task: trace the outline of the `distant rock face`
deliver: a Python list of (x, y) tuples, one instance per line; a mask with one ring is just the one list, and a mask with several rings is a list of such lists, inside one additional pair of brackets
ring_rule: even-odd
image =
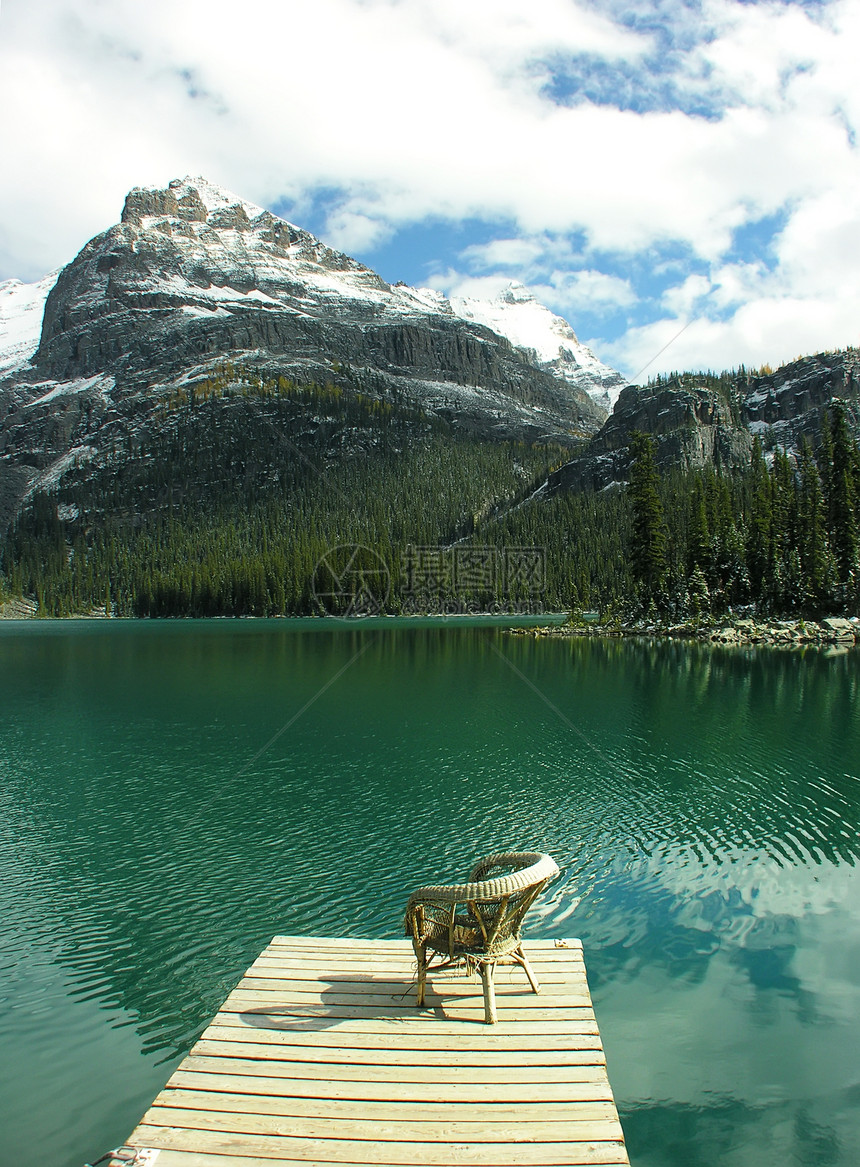
[(584, 452), (556, 472), (550, 480), (550, 489), (601, 489), (627, 480), (630, 462), (628, 447), (633, 433), (639, 431), (651, 434), (655, 438), (657, 464), (662, 468), (674, 465), (697, 469), (709, 464), (732, 466), (748, 459), (752, 445), (752, 435), (740, 422), (737, 408), (715, 389), (670, 384), (651, 387), (628, 386), (620, 394), (612, 414)]
[(207, 222), (207, 209), (195, 188), (190, 188), (177, 197), (177, 188), (172, 185), (167, 190), (159, 190), (136, 188), (127, 196), (121, 219), (122, 223), (130, 223), (138, 227), (142, 226), (147, 217), (169, 217), (188, 221)]
[(675, 465), (699, 470), (707, 465), (726, 467), (747, 465), (755, 436), (760, 439), (766, 452), (776, 446), (795, 452), (804, 435), (814, 448), (818, 441), (823, 418), (835, 398), (843, 402), (850, 425), (860, 434), (860, 351), (846, 351), (805, 357), (763, 377), (740, 374), (715, 389), (706, 377), (689, 376), (647, 387), (628, 386), (619, 393), (613, 412), (584, 450), (550, 477), (549, 490), (602, 489), (628, 480), (629, 464), (628, 444), (635, 431), (651, 434), (655, 440), (657, 465), (664, 469)]
[[(329, 248), (307, 232), (201, 179), (182, 179), (163, 188), (137, 188), (128, 194), (120, 222), (89, 242), (47, 290), (39, 345), (26, 361), (16, 349), (0, 382), (0, 523), (3, 527), (25, 492), (56, 481), (70, 460), (85, 461), (130, 433), (167, 396), (188, 380), (203, 377), (227, 358), (267, 374), (283, 374), (300, 381), (347, 381), (342, 369), (380, 396), (395, 394), (482, 436), (571, 441), (597, 431), (607, 413), (586, 391), (602, 385), (580, 367), (578, 378), (559, 374), (549, 363), (473, 316), (465, 317), (441, 294), (388, 284), (369, 268)], [(594, 369), (604, 378), (616, 376), (592, 356)]]
[(856, 428), (860, 422), (860, 350), (849, 350), (807, 356), (782, 367), (772, 374), (752, 378), (742, 388), (742, 414), (744, 422), (755, 435), (784, 447), (795, 447), (804, 433), (814, 445), (820, 427), (822, 415), (834, 398), (844, 403), (849, 420)]

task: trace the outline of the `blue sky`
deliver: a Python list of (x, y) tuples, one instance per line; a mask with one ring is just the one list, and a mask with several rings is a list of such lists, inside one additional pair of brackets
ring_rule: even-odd
[(198, 173), (293, 220), (395, 280), (462, 294), (494, 296), (512, 279), (525, 283), (607, 361), (630, 377), (671, 369), (775, 364), (809, 351), (860, 343), (860, 158), (858, 154), (860, 6), (853, 0), (789, 3), (715, 0), (246, 0), (241, 9), (220, 0), (39, 0), (4, 0), (0, 12), (0, 278), (34, 279), (67, 261), (90, 236), (117, 220), (128, 188)]

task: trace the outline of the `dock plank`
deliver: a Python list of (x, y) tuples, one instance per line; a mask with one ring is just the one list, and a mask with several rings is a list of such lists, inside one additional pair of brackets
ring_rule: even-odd
[(141, 1125), (139, 1129), (147, 1135), (149, 1147), (252, 1154), (280, 1162), (318, 1163), (323, 1165), (347, 1163), (378, 1166), (381, 1161), (399, 1167), (552, 1167), (583, 1167), (593, 1164), (630, 1166), (622, 1141), (588, 1142), (574, 1141), (530, 1144), (458, 1143), (427, 1144), (300, 1138), (237, 1132)]
[(581, 1010), (582, 1016), (576, 1020), (568, 1022), (562, 1031), (545, 1023), (534, 1026), (510, 1020), (502, 1027), (489, 1028), (481, 1022), (452, 1024), (415, 1012), (408, 1025), (393, 1025), (389, 1022), (357, 1021), (341, 1021), (335, 1026), (318, 1023), (306, 1024), (303, 1020), (273, 1011), (250, 1013), (232, 1013), (225, 1009), (216, 1016), (213, 1026), (221, 1024), (237, 1027), (251, 1026), (255, 1040), (267, 1040), (262, 1035), (269, 1035), (273, 1040), (281, 1036), (288, 1041), (303, 1041), (361, 1046), (380, 1046), (379, 1033), (386, 1033), (385, 1047), (404, 1046), (441, 1049), (453, 1048), (450, 1037), (457, 1036), (456, 1049), (488, 1049), (563, 1048), (578, 1040), (582, 1034), (599, 1034), (592, 1010)]
[(475, 1067), (450, 1064), (443, 1077), (439, 1067), (425, 1064), (354, 1064), (350, 1062), (326, 1063), (232, 1057), (204, 1057), (193, 1051), (182, 1064), (181, 1071), (216, 1074), (284, 1077), (292, 1080), (317, 1078), (332, 1081), (419, 1083), (439, 1083), (441, 1077), (460, 1089), (471, 1085), (482, 1086), (508, 1083), (521, 1084), (525, 1078), (528, 1084), (559, 1082), (597, 1081), (607, 1076), (603, 1065), (574, 1063), (562, 1066), (532, 1066), (525, 1072), (519, 1063), (502, 1066), (486, 1066), (476, 1083)]
[(534, 995), (521, 969), (502, 965), (495, 978), (499, 1024), (484, 1025), (481, 980), (450, 970), (430, 971), (425, 1008), (415, 1007), (414, 958), (410, 942), (278, 936), (256, 960), (136, 1127), (126, 1146), (157, 1151), (158, 1167), (272, 1167), (277, 1163), (314, 1167), (574, 1167), (588, 1164), (629, 1165), (587, 983), (581, 945), (574, 940), (526, 942), (526, 950), (543, 990)]
[[(458, 1065), (473, 1068), (511, 1065), (511, 1050), (431, 1050), (395, 1048), (389, 1049), (278, 1043), (278, 1048), (272, 1049), (273, 1043), (262, 1042), (254, 1035), (252, 1040), (245, 1030), (213, 1029), (195, 1047), (198, 1055), (326, 1063), (350, 1062), (354, 1064), (378, 1064), (440, 1066)], [(605, 1060), (598, 1036), (588, 1035), (574, 1048), (553, 1051), (519, 1050), (515, 1060), (520, 1067), (553, 1065), (604, 1064)]]
[[(376, 1102), (326, 1099), (323, 1106), (319, 1098), (299, 1098), (250, 1093), (220, 1093), (215, 1090), (174, 1089), (168, 1086), (161, 1093), (153, 1106), (159, 1105), (205, 1109), (236, 1110), (318, 1118), (324, 1113), (327, 1120), (346, 1119), (417, 1121), (409, 1115), (421, 1116), (418, 1120), (427, 1123), (446, 1123), (451, 1121), (451, 1106), (424, 1103), (419, 1111), (405, 1111), (401, 1103), (388, 1099)], [(509, 1104), (494, 1101), (479, 1103), (458, 1103), (456, 1115), (470, 1121), (489, 1123), (503, 1121), (509, 1122), (515, 1112), (517, 1122), (544, 1122), (548, 1119), (546, 1103), (518, 1103), (514, 1113)], [(551, 1112), (553, 1116), (565, 1120), (618, 1122), (613, 1102), (568, 1101), (555, 1102)]]
[[(450, 1117), (446, 1120), (427, 1121), (413, 1120), (394, 1121), (351, 1119), (339, 1119), (338, 1139), (389, 1142), (467, 1142), (521, 1144), (552, 1141), (617, 1142), (622, 1135), (618, 1121), (598, 1121), (585, 1119), (549, 1120), (520, 1123), (509, 1115), (508, 1120), (485, 1121)], [(330, 1138), (330, 1119), (326, 1116), (295, 1116), (261, 1108), (233, 1107), (209, 1110), (205, 1106), (176, 1108), (163, 1105), (154, 1107), (143, 1117), (143, 1123), (191, 1129), (318, 1139)]]

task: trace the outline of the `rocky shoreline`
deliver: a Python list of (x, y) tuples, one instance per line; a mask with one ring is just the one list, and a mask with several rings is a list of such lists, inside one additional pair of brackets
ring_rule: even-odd
[[(860, 618), (829, 617), (818, 621), (799, 619), (769, 619), (745, 617), (729, 620), (706, 620), (669, 624), (652, 621), (620, 621), (616, 619), (604, 622), (572, 619), (560, 624), (504, 628), (509, 635), (539, 638), (561, 638), (586, 637), (603, 638), (640, 637), (677, 639), (730, 646), (806, 647), (810, 646), (850, 648), (860, 643)], [(0, 602), (0, 620), (31, 620), (37, 618), (37, 604), (33, 599), (17, 597)], [(111, 617), (102, 608), (64, 618), (68, 620)]]
[(812, 646), (849, 648), (860, 642), (860, 618), (829, 617), (819, 621), (796, 619), (773, 620), (742, 618), (726, 621), (706, 621), (681, 623), (672, 625), (655, 622), (605, 623), (571, 622), (561, 625), (510, 629), (510, 634), (540, 638), (599, 637), (655, 637), (690, 640), (728, 646), (804, 647)]
[[(34, 599), (26, 597), (14, 597), (5, 601), (0, 602), (0, 620), (11, 620), (15, 621), (39, 619), (38, 604)], [(90, 619), (103, 619), (109, 616), (102, 606), (83, 613), (77, 613), (62, 617), (52, 617), (51, 619), (71, 620)]]
[(19, 620), (36, 618), (37, 605), (34, 601), (17, 597), (0, 602), (0, 619)]

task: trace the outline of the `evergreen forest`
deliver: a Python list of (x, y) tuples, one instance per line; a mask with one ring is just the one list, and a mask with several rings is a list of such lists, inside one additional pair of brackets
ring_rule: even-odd
[(548, 495), (542, 484), (572, 451), (559, 445), (487, 440), (404, 403), (320, 385), (261, 379), (231, 368), (164, 401), (137, 432), (66, 474), (58, 487), (32, 496), (0, 545), (0, 595), (33, 597), (42, 616), (96, 612), (137, 617), (314, 615), (332, 612), (600, 611), (604, 617), (654, 614), (679, 621), (752, 608), (767, 615), (856, 613), (860, 593), (860, 456), (843, 409), (835, 402), (815, 442), (793, 452), (754, 445), (748, 466), (659, 472), (652, 437), (632, 434), (630, 482), (611, 490)]

